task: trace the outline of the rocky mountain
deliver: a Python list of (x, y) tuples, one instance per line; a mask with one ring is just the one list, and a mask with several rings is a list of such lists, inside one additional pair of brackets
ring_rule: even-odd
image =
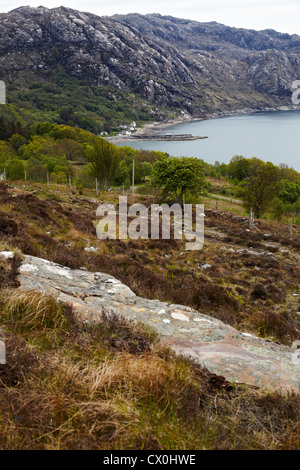
[(136, 14), (101, 17), (63, 7), (50, 9), (44, 7), (32, 8), (26, 6), (0, 15), (0, 78), (18, 88), (27, 89), (35, 82), (52, 82), (52, 71), (63, 70), (69, 76), (100, 88), (109, 87), (112, 101), (120, 100), (118, 92), (131, 93), (148, 105), (147, 112), (154, 113), (155, 106), (186, 112), (196, 117), (209, 112), (240, 109), (248, 107), (257, 108), (291, 105), (291, 83), (300, 77), (300, 36), (284, 34), (272, 30), (258, 31), (233, 28), (216, 23), (202, 23), (154, 14), (144, 16)]

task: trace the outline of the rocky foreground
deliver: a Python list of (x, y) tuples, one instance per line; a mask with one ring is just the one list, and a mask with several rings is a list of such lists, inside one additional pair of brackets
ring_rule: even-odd
[[(223, 376), (229, 381), (248, 384), (269, 390), (300, 391), (300, 364), (294, 364), (292, 360), (292, 350), (285, 346), (258, 338), (250, 334), (239, 332), (221, 321), (185, 306), (171, 304), (154, 300), (149, 300), (136, 296), (131, 289), (110, 275), (99, 272), (94, 273), (82, 270), (68, 268), (37, 257), (26, 256), (19, 270), (20, 290), (34, 290), (55, 296), (57, 300), (71, 304), (77, 317), (83, 322), (98, 322), (103, 314), (116, 314), (131, 320), (140, 321), (151, 326), (159, 333), (165, 343), (177, 353), (189, 356), (212, 372)], [(5, 251), (0, 254), (6, 258), (13, 257), (13, 253)]]

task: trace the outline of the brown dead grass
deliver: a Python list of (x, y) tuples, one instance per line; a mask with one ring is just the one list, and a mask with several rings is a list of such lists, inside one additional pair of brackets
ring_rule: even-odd
[[(147, 298), (164, 300), (171, 303), (184, 304), (220, 319), (239, 329), (257, 334), (288, 344), (299, 337), (300, 321), (296, 314), (298, 308), (291, 295), (299, 289), (300, 267), (297, 261), (300, 235), (300, 229), (295, 228), (294, 239), (288, 238), (288, 226), (262, 221), (257, 222), (258, 229), (250, 232), (246, 230), (248, 223), (239, 220), (234, 213), (206, 209), (206, 228), (208, 232), (203, 251), (192, 253), (185, 252), (184, 242), (177, 240), (122, 241), (118, 240), (104, 242), (97, 239), (95, 231), (95, 211), (99, 202), (117, 201), (117, 194), (100, 194), (98, 200), (80, 195), (63, 188), (49, 191), (40, 185), (32, 185), (33, 194), (17, 189), (11, 189), (2, 184), (0, 188), (0, 236), (0, 241), (19, 247), (23, 253), (48, 259), (71, 268), (85, 268), (92, 271), (102, 271), (113, 275), (131, 288), (136, 294)], [(274, 259), (224, 251), (219, 248), (236, 250), (246, 248), (274, 253)], [(258, 283), (267, 294), (259, 299), (252, 294)], [(153, 198), (146, 196), (138, 196), (144, 204), (150, 204)], [(94, 253), (84, 251), (85, 246), (94, 246), (99, 250)], [(197, 267), (204, 263), (210, 264), (211, 268), (203, 271)], [(285, 249), (289, 253), (281, 254), (280, 249)], [(129, 203), (135, 199), (130, 195)]]
[[(34, 293), (22, 294), (6, 291), (2, 300), (0, 322), (7, 349), (7, 365), (0, 365), (0, 449), (95, 449), (157, 449), (299, 449), (300, 397), (294, 395), (266, 394), (247, 387), (231, 385), (223, 378), (210, 373), (187, 359), (177, 357), (159, 343), (157, 336), (149, 330), (116, 317), (106, 318), (96, 326), (84, 327), (78, 324), (68, 307), (56, 304), (50, 297)], [(23, 320), (20, 324), (20, 306)]]

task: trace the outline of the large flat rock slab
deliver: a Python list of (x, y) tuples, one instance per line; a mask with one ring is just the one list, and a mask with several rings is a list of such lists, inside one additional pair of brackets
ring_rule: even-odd
[(292, 362), (292, 350), (282, 345), (258, 338), (246, 333), (242, 333), (214, 318), (200, 313), (188, 307), (142, 298), (135, 295), (132, 290), (110, 275), (98, 272), (94, 273), (81, 270), (73, 270), (36, 257), (26, 256), (19, 272), (20, 289), (37, 291), (55, 296), (60, 301), (71, 303), (78, 318), (84, 322), (97, 322), (103, 313), (108, 314), (114, 313), (131, 320), (140, 321), (153, 327), (167, 344), (177, 353), (191, 357), (214, 373), (224, 376), (228, 381), (248, 384), (270, 390), (295, 391), (300, 392), (300, 365)]

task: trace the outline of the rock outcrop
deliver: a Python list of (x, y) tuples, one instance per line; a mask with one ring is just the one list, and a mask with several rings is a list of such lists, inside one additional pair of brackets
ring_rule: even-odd
[[(55, 296), (59, 301), (68, 302), (72, 305), (77, 316), (82, 322), (97, 322), (103, 313), (108, 314), (114, 313), (131, 320), (142, 322), (157, 330), (164, 342), (176, 352), (191, 357), (214, 373), (224, 376), (229, 381), (244, 383), (271, 390), (300, 391), (300, 365), (293, 362), (291, 348), (258, 338), (250, 334), (240, 332), (218, 320), (181, 305), (172, 305), (155, 300), (149, 300), (136, 296), (132, 290), (110, 275), (70, 269), (40, 258), (26, 256), (19, 270), (20, 289), (37, 291)], [(0, 255), (9, 257), (14, 255), (10, 252), (2, 252)]]
[(257, 31), (233, 28), (216, 23), (202, 23), (154, 14), (144, 16), (136, 14), (123, 16), (101, 17), (63, 7), (53, 9), (22, 7), (5, 14), (0, 14), (0, 78), (12, 83), (30, 86), (33, 81), (51, 81), (49, 72), (63, 68), (69, 75), (101, 87), (109, 85), (118, 89), (133, 92), (151, 103), (163, 106), (174, 107), (196, 117), (208, 112), (270, 106), (291, 105), (291, 83), (300, 78), (300, 36), (277, 33), (273, 30)]

